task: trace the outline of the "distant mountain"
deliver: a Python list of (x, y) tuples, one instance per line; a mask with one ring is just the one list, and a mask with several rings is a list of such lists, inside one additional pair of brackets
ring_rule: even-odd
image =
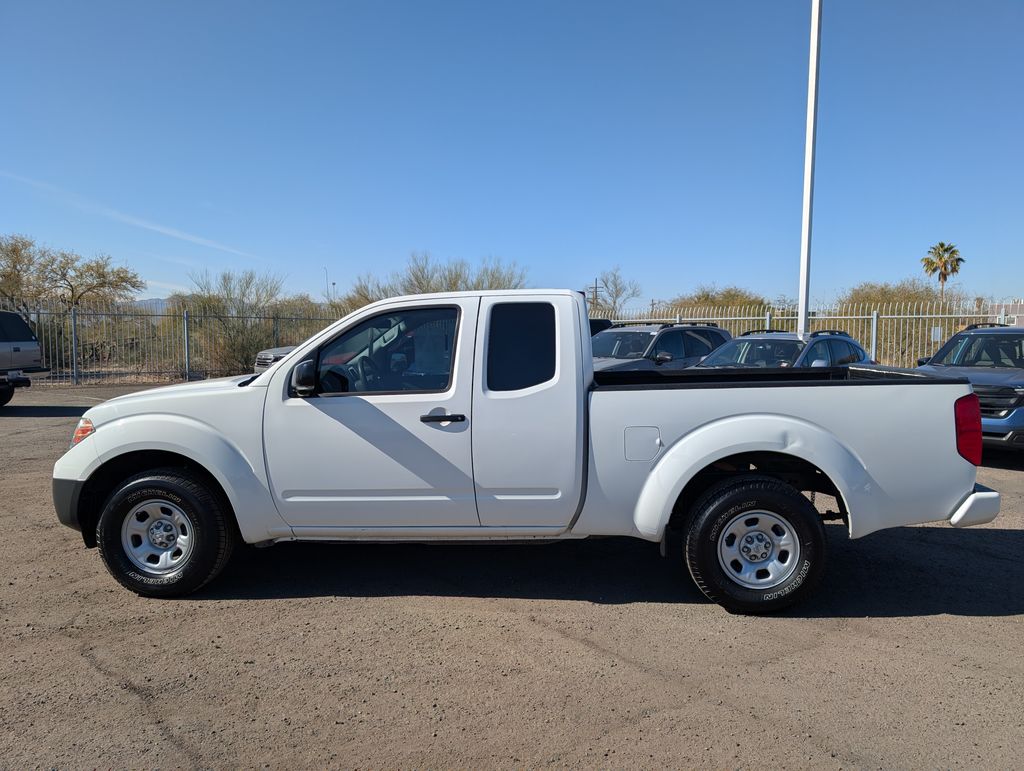
[(146, 311), (154, 313), (164, 313), (169, 306), (169, 300), (165, 298), (151, 298), (134, 301), (134, 306)]

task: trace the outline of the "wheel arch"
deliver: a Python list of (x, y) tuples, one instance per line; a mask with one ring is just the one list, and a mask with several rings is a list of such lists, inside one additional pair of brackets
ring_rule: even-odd
[(77, 505), (77, 517), (86, 546), (92, 548), (96, 546), (96, 526), (104, 505), (119, 483), (139, 473), (163, 468), (180, 469), (198, 478), (221, 498), (237, 527), (237, 518), (230, 498), (221, 482), (204, 466), (192, 458), (177, 452), (152, 449), (127, 452), (108, 459), (93, 472), (83, 486)]
[(861, 460), (833, 434), (810, 422), (788, 416), (769, 414), (753, 414), (726, 418), (711, 422), (686, 435), (670, 448), (656, 464), (640, 493), (634, 512), (634, 527), (641, 536), (650, 540), (662, 540), (667, 527), (681, 525), (695, 502), (709, 487), (730, 476), (753, 473), (777, 477), (800, 489), (809, 489), (835, 496), (852, 535), (856, 530), (854, 523), (864, 492), (871, 488), (870, 476)]
[(86, 485), (91, 488), (87, 503), (79, 501), (78, 516), (87, 545), (103, 505), (115, 484), (133, 473), (166, 466), (187, 468), (204, 477), (224, 497), (243, 541), (250, 543), (292, 537), (292, 531), (280, 516), (270, 493), (259, 436), (246, 438), (249, 453), (213, 427), (201, 421), (176, 415), (156, 414), (121, 418), (99, 426), (87, 440), (95, 450), (95, 465), (85, 478)]

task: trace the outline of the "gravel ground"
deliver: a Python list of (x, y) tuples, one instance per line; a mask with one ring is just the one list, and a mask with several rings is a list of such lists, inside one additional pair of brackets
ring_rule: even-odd
[(142, 767), (571, 766), (1020, 767), (1024, 720), (1024, 456), (989, 454), (979, 480), (1003, 492), (1003, 514), (990, 526), (962, 531), (939, 525), (888, 531), (850, 542), (840, 527), (830, 526), (831, 565), (815, 598), (784, 615), (766, 618), (734, 617), (707, 601), (651, 543), (611, 538), (542, 546), (368, 546), (285, 545), (240, 551), (219, 581), (188, 600), (143, 600), (118, 587), (76, 533), (58, 525), (50, 501), (50, 472), (83, 408), (128, 389), (38, 387), (20, 393), (0, 414), (0, 436), (5, 452), (0, 479), (0, 612), (5, 653), (0, 664), (0, 764), (4, 767)]

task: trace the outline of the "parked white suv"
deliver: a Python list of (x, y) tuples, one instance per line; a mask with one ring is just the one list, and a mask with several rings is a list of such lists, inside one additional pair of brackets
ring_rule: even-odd
[(981, 447), (979, 404), (966, 381), (877, 368), (594, 373), (585, 300), (577, 291), (523, 290), (402, 297), (366, 306), (308, 340), (263, 374), (180, 385), (115, 398), (85, 412), (70, 449), (54, 466), (53, 492), (58, 518), (99, 549), (109, 571), (124, 586), (146, 596), (177, 596), (197, 589), (220, 573), (238, 539), (257, 545), (285, 541), (545, 541), (612, 535), (663, 542), (708, 597), (737, 612), (767, 612), (807, 595), (825, 569), (826, 543), (822, 517), (802, 492), (813, 491), (835, 496), (839, 509), (826, 515), (846, 522), (853, 539), (889, 527), (944, 520), (958, 527), (991, 521), (999, 511), (999, 494), (975, 485)]

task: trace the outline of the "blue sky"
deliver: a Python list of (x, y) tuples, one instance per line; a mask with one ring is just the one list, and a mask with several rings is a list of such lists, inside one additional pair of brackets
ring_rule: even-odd
[[(252, 267), (284, 275), (288, 289), (323, 295), (325, 266), (340, 290), (361, 272), (398, 269), (414, 250), (442, 259), (500, 257), (526, 265), (532, 285), (581, 287), (600, 270), (617, 264), (641, 283), (645, 298), (665, 298), (707, 283), (746, 285), (770, 296), (796, 296), (810, 0), (671, 2), (88, 2), (8, 2), (0, 4), (0, 233), (25, 233), (53, 247), (108, 254), (140, 271), (155, 297), (189, 285), (188, 272)], [(967, 259), (961, 284), (975, 295), (1024, 296), (1024, 3), (1017, 0), (824, 0), (811, 296), (824, 301), (861, 280), (892, 280), (919, 275), (919, 259), (936, 240), (954, 241)]]

